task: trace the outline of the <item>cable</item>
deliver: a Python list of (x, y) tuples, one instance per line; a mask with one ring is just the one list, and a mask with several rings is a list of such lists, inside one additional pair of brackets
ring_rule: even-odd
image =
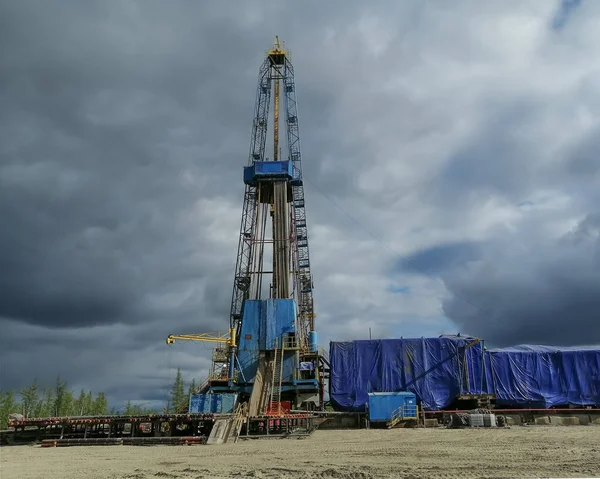
[[(168, 376), (170, 376), (171, 382), (170, 380), (171, 385), (172, 385), (174, 381), (171, 375), (172, 373), (172, 352), (171, 348), (167, 348), (166, 352), (168, 356)], [(168, 412), (170, 404), (170, 390), (171, 389), (167, 388), (165, 394), (166, 405), (165, 408)]]

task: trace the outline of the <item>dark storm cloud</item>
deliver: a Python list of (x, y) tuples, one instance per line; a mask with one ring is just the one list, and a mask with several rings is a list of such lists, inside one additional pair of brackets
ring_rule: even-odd
[[(506, 37), (493, 26), (522, 2), (480, 3), (472, 19), (460, 3), (434, 2), (427, 6), (352, 2), (242, 2), (82, 1), (29, 2), (17, 0), (0, 5), (0, 308), (2, 387), (19, 387), (35, 376), (53, 381), (58, 372), (75, 386), (105, 390), (118, 405), (127, 398), (162, 400), (177, 366), (199, 381), (206, 372), (210, 350), (187, 342), (167, 347), (163, 339), (170, 333), (222, 331), (227, 327), (243, 191), (241, 169), (247, 158), (258, 68), (276, 33), (288, 42), (295, 63), (306, 190), (321, 336), (327, 342), (326, 333), (366, 334), (365, 317), (382, 335), (399, 331), (399, 317), (435, 332), (438, 327), (427, 310), (439, 317), (438, 296), (403, 278), (410, 292), (394, 302), (383, 294), (391, 288), (384, 274), (394, 262), (380, 245), (365, 242), (362, 231), (318, 193), (323, 192), (383, 237), (396, 240), (417, 255), (412, 259), (429, 271), (443, 273), (450, 292), (463, 287), (473, 302), (479, 302), (477, 283), (486, 274), (460, 272), (453, 250), (442, 245), (479, 241), (471, 225), (459, 221), (479, 205), (466, 193), (476, 191), (502, 196), (515, 203), (538, 201), (528, 193), (563, 181), (579, 200), (575, 214), (587, 213), (598, 189), (592, 189), (594, 135), (586, 136), (589, 147), (564, 149), (571, 162), (543, 170), (529, 163), (551, 132), (562, 131), (561, 125), (551, 125), (539, 135), (535, 127), (550, 117), (553, 94), (535, 96), (500, 89), (489, 79), (508, 68), (504, 58), (518, 56), (529, 40), (521, 27)], [(567, 91), (561, 101), (593, 108), (597, 82), (586, 75), (576, 96)], [(461, 232), (438, 240), (438, 246), (422, 246), (420, 233), (437, 229), (441, 223)], [(502, 241), (476, 251), (482, 260), (501, 263)], [(446, 309), (457, 324), (471, 316), (450, 300)], [(417, 186), (402, 176), (405, 169), (415, 173), (421, 168), (430, 170)], [(456, 76), (482, 66), (490, 64), (489, 78)], [(545, 256), (530, 245), (541, 271), (555, 252)], [(547, 8), (541, 1), (521, 15), (527, 20)], [(561, 74), (570, 69), (545, 49), (548, 63), (557, 62)], [(447, 129), (464, 118), (466, 127), (457, 133)], [(478, 27), (485, 14), (494, 20), (483, 30)], [(459, 262), (474, 259), (466, 246)], [(519, 16), (507, 24), (516, 28), (524, 23)], [(555, 80), (544, 70), (543, 82)]]
[[(158, 384), (145, 385), (142, 375), (153, 369), (162, 388), (171, 380), (166, 356), (177, 356), (170, 368), (181, 367), (187, 378), (203, 376), (211, 350), (187, 344), (166, 347), (166, 334), (223, 331), (227, 328), (243, 189), (241, 174), (248, 152), (258, 68), (275, 34), (286, 31), (285, 40), (307, 60), (311, 55), (300, 48), (309, 30), (297, 14), (283, 12), (281, 4), (202, 5), (189, 2), (167, 5), (163, 2), (91, 2), (65, 1), (48, 3), (12, 1), (3, 3), (0, 12), (0, 166), (0, 326), (2, 330), (2, 388), (22, 386), (36, 376), (51, 382), (59, 373), (73, 384), (89, 384), (90, 374), (100, 379), (98, 385), (115, 399), (152, 397)], [(302, 134), (331, 142), (328, 121), (333, 95), (321, 87), (319, 78), (305, 71), (298, 74)], [(325, 23), (323, 15), (337, 8), (333, 4), (309, 15), (316, 30)], [(304, 170), (316, 179), (319, 158), (312, 158)]]
[(476, 243), (470, 242), (458, 243), (442, 244), (416, 252), (400, 259), (398, 266), (401, 269), (410, 271), (414, 273), (435, 274), (448, 270), (456, 266), (477, 258), (479, 254), (479, 247)]
[(557, 9), (556, 13), (552, 21), (552, 28), (556, 30), (560, 30), (565, 27), (570, 17), (573, 13), (581, 4), (581, 0), (559, 0), (559, 5)]
[[(241, 198), (239, 183), (239, 166), (243, 163), (249, 135), (258, 58), (264, 49), (262, 33), (247, 41), (238, 41), (248, 32), (215, 9), (165, 9), (158, 3), (132, 3), (121, 11), (116, 3), (94, 3), (91, 9), (76, 8), (77, 2), (62, 3), (50, 14), (32, 3), (13, 3), (4, 18), (12, 18), (4, 31), (3, 94), (3, 126), (1, 210), (5, 231), (0, 240), (1, 287), (0, 315), (51, 326), (79, 326), (142, 319), (134, 310), (145, 294), (170, 282), (208, 277), (206, 269), (188, 259), (198, 246), (190, 241), (189, 226), (178, 225), (178, 213), (185, 211), (199, 198), (218, 194), (235, 201)], [(181, 188), (184, 172), (196, 179), (197, 188)], [(115, 16), (138, 21), (138, 30), (125, 28)], [(177, 23), (182, 28), (165, 27), (159, 20)], [(199, 13), (193, 22), (185, 17)], [(232, 271), (233, 253), (227, 265)]]
[[(165, 405), (169, 389), (175, 377), (176, 369), (180, 368), (187, 382), (194, 378), (200, 383), (206, 375), (210, 361), (210, 349), (198, 343), (179, 343), (169, 346), (165, 344), (166, 333), (162, 333), (169, 321), (160, 321), (145, 324), (143, 328), (123, 325), (114, 325), (83, 329), (48, 329), (16, 321), (0, 320), (0, 327), (3, 333), (1, 354), (2, 358), (0, 381), (2, 389), (14, 387), (19, 388), (36, 379), (41, 386), (53, 386), (58, 376), (67, 381), (70, 387), (77, 391), (82, 388), (96, 392), (102, 391), (106, 393), (112, 406), (122, 407), (127, 399), (144, 401), (150, 405), (161, 408)], [(177, 326), (187, 327), (178, 321)], [(192, 324), (188, 324), (189, 330), (193, 331)]]
[(464, 331), (487, 339), (493, 344), (502, 346), (517, 343), (532, 343), (568, 345), (596, 343), (600, 337), (600, 324), (597, 313), (600, 307), (600, 214), (589, 214), (573, 232), (554, 242), (532, 246), (524, 250), (511, 247), (511, 241), (506, 240), (502, 247), (489, 247), (485, 258), (444, 274), (444, 282), (452, 296), (444, 302), (444, 312)]
[(446, 165), (439, 180), (442, 187), (439, 192), (446, 197), (453, 195), (461, 196), (477, 189), (500, 191), (504, 194), (523, 194), (531, 184), (531, 163), (529, 156), (533, 146), (527, 136), (519, 134), (533, 123), (543, 114), (540, 105), (525, 98), (521, 98), (508, 105), (504, 104), (491, 107), (497, 113), (472, 133), (472, 141), (466, 142), (462, 148), (454, 153)]

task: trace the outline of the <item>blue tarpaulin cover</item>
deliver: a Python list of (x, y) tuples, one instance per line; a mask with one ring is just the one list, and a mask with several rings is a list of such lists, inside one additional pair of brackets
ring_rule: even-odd
[(486, 378), (496, 395), (496, 404), (545, 408), (563, 405), (573, 405), (577, 406), (600, 405), (600, 347), (581, 348), (528, 345), (522, 345), (499, 349), (493, 349), (486, 352)]
[(600, 405), (600, 347), (558, 347), (527, 345), (488, 350), (483, 355), (481, 343), (474, 343), (474, 337), (444, 336), (439, 338), (417, 339), (364, 340), (349, 342), (331, 342), (330, 347), (331, 375), (331, 401), (340, 410), (364, 410), (370, 392), (408, 391), (415, 394), (425, 409), (438, 410), (447, 407), (459, 394), (495, 394), (497, 404), (509, 407), (545, 407), (573, 405), (577, 406)]
[(336, 407), (345, 410), (363, 410), (368, 401), (368, 392), (386, 392), (405, 391), (414, 393), (426, 409), (441, 409), (448, 405), (455, 397), (468, 388), (473, 393), (480, 393), (482, 385), (482, 348), (481, 343), (472, 344), (476, 338), (453, 336), (445, 336), (437, 338), (367, 340), (330, 343), (331, 381), (331, 399)]

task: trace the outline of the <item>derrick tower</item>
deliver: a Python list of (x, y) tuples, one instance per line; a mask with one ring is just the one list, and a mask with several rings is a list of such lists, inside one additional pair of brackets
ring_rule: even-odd
[(310, 409), (321, 407), (323, 402), (324, 359), (319, 355), (316, 331), (314, 325), (313, 280), (311, 270), (302, 171), (299, 130), (294, 73), (289, 53), (276, 37), (275, 45), (268, 51), (260, 68), (248, 161), (243, 170), (245, 189), (229, 320), (229, 333), (176, 336), (171, 335), (167, 340), (188, 339), (221, 343), (213, 355), (213, 367), (202, 392), (236, 392), (241, 402), (248, 402), (249, 414), (255, 416), (281, 410), (283, 404)]
[[(300, 144), (295, 90), (294, 71), (288, 52), (282, 48), (277, 38), (274, 48), (269, 50), (260, 69), (248, 164), (244, 171), (245, 192), (230, 318), (232, 328), (237, 326), (242, 318), (244, 301), (248, 299), (261, 299), (263, 295), (263, 278), (269, 273), (264, 269), (265, 247), (269, 242), (272, 246), (272, 270), (269, 297), (283, 299), (294, 298), (298, 305), (297, 336), (300, 345), (306, 345), (309, 338), (309, 332), (314, 330), (314, 313), (307, 227), (302, 176)], [(283, 94), (287, 145), (286, 158), (281, 158), (280, 131), (280, 109), (282, 88)], [(273, 103), (273, 141), (272, 158), (267, 158), (267, 134), (269, 123), (269, 106)], [(268, 216), (271, 217), (272, 239), (266, 238)]]

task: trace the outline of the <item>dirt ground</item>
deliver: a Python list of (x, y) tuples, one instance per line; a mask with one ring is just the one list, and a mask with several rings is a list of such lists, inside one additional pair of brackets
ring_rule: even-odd
[(41, 478), (58, 477), (66, 479), (85, 478), (124, 478), (135, 479), (158, 478), (294, 478), (419, 478), (440, 477), (444, 478), (573, 477), (600, 477), (600, 426), (548, 427), (536, 426), (478, 430), (416, 429), (320, 431), (305, 439), (240, 441), (236, 444), (205, 446), (101, 446), (50, 448), (35, 446), (15, 446), (0, 448), (0, 478), (5, 479)]

